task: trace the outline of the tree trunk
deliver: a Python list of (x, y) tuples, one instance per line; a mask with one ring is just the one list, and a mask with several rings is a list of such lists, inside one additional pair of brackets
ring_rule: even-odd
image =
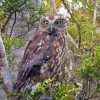
[(8, 62), (7, 63), (7, 58), (4, 45), (2, 40), (1, 33), (0, 36), (0, 72), (2, 79), (3, 77), (3, 83), (4, 81), (3, 86), (4, 84), (4, 89), (7, 95), (9, 95), (11, 92), (12, 94), (13, 84), (11, 76), (9, 69)]

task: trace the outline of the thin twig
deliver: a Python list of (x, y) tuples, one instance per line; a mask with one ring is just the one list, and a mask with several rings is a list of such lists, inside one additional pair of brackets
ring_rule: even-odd
[(56, 15), (57, 11), (55, 3), (55, 0), (52, 0), (52, 11), (54, 15), (55, 13)]
[(7, 19), (6, 23), (4, 25), (1, 30), (1, 34), (3, 32), (10, 19), (14, 12), (11, 12)]
[(78, 45), (70, 34), (68, 32), (67, 37), (69, 41), (70, 43), (71, 41), (71, 43), (74, 47), (78, 49)]
[(67, 6), (64, 0), (62, 0), (63, 4), (64, 5), (68, 12), (69, 13), (76, 24), (78, 28), (79, 39), (79, 43), (78, 46), (80, 50), (81, 44), (81, 35), (80, 31), (81, 29), (80, 25), (76, 20), (70, 11), (70, 10)]
[(100, 43), (100, 39), (96, 41), (91, 48), (92, 50), (94, 47), (94, 46)]
[(97, 92), (98, 91), (94, 91), (90, 97), (88, 98), (90, 99), (94, 98), (94, 97)]
[(100, 43), (100, 39), (99, 39), (91, 46), (93, 47), (87, 48), (82, 48), (81, 51), (83, 52), (92, 51), (96, 45)]
[(11, 36), (16, 22), (16, 10), (14, 14), (15, 16), (14, 21), (11, 29), (10, 36)]
[(19, 6), (20, 7), (22, 7), (27, 1), (28, 0), (24, 0)]
[(88, 85), (88, 98), (90, 98), (91, 88), (91, 84), (89, 80)]

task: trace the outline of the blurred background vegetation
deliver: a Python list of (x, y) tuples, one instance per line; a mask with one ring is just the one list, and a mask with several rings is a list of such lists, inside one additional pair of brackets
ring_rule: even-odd
[[(69, 23), (68, 32), (72, 37), (77, 44), (78, 44), (78, 48), (76, 48), (69, 43), (68, 44), (69, 49), (73, 52), (76, 63), (75, 62), (76, 67), (74, 68), (72, 77), (69, 81), (67, 77), (64, 78), (64, 81), (60, 80), (57, 86), (50, 86), (53, 84), (52, 81), (54, 79), (48, 79), (43, 82), (39, 83), (35, 88), (33, 85), (32, 89), (28, 90), (23, 93), (17, 93), (13, 95), (18, 95), (23, 96), (28, 98), (28, 100), (38, 100), (45, 93), (50, 96), (48, 98), (52, 97), (52, 99), (57, 100), (100, 100), (100, 1), (98, 0), (55, 0), (55, 4), (56, 6), (57, 12), (65, 14), (70, 17), (69, 18)], [(13, 52), (17, 49), (19, 49), (23, 47), (29, 40), (25, 39), (22, 35), (29, 35), (31, 30), (35, 30), (38, 26), (40, 17), (44, 15), (45, 13), (49, 13), (52, 12), (52, 1), (50, 0), (1, 0), (0, 7), (0, 27), (2, 34), (3, 41), (6, 49), (9, 65), (13, 70), (14, 68), (12, 67), (18, 66), (18, 64), (15, 59), (16, 57)], [(18, 34), (15, 29), (19, 28), (15, 25), (19, 19), (16, 17), (20, 15), (20, 24), (23, 19), (25, 23), (26, 21), (25, 27), (27, 27), (27, 32), (26, 30), (23, 34), (20, 30)], [(2, 78), (1, 79), (0, 83), (2, 84), (3, 83)], [(10, 20), (12, 24), (13, 25), (9, 26), (10, 22)]]

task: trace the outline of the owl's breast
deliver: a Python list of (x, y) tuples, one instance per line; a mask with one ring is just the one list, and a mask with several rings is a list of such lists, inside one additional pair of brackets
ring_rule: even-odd
[(46, 39), (48, 37), (48, 38), (45, 42), (44, 48), (46, 49), (43, 51), (47, 51), (44, 53), (45, 58), (48, 58), (47, 63), (46, 61), (42, 67), (41, 72), (44, 73), (45, 73), (46, 77), (47, 77), (57, 72), (61, 71), (61, 66), (62, 68), (65, 59), (66, 45), (66, 37), (65, 37), (61, 35), (61, 36), (52, 37), (47, 36)]
[(66, 38), (64, 36), (60, 36), (56, 39), (57, 40), (53, 42), (53, 51), (52, 49), (53, 57), (54, 62), (53, 60), (54, 64), (53, 67), (55, 70), (53, 71), (60, 70), (63, 65), (65, 59), (66, 47)]

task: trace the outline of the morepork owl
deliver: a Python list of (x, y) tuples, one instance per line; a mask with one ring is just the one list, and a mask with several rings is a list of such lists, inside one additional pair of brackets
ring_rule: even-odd
[(45, 79), (50, 78), (48, 77), (53, 77), (53, 75), (60, 74), (61, 70), (62, 67), (64, 62), (66, 50), (66, 40), (67, 30), (66, 30), (68, 26), (68, 19), (59, 14), (48, 14), (44, 16), (40, 19), (40, 24), (37, 31), (35, 36), (29, 43), (25, 51), (21, 66), (20, 66), (18, 74), (17, 80), (14, 86), (14, 91), (19, 92), (24, 88), (33, 80), (35, 84), (36, 83), (42, 81)]

